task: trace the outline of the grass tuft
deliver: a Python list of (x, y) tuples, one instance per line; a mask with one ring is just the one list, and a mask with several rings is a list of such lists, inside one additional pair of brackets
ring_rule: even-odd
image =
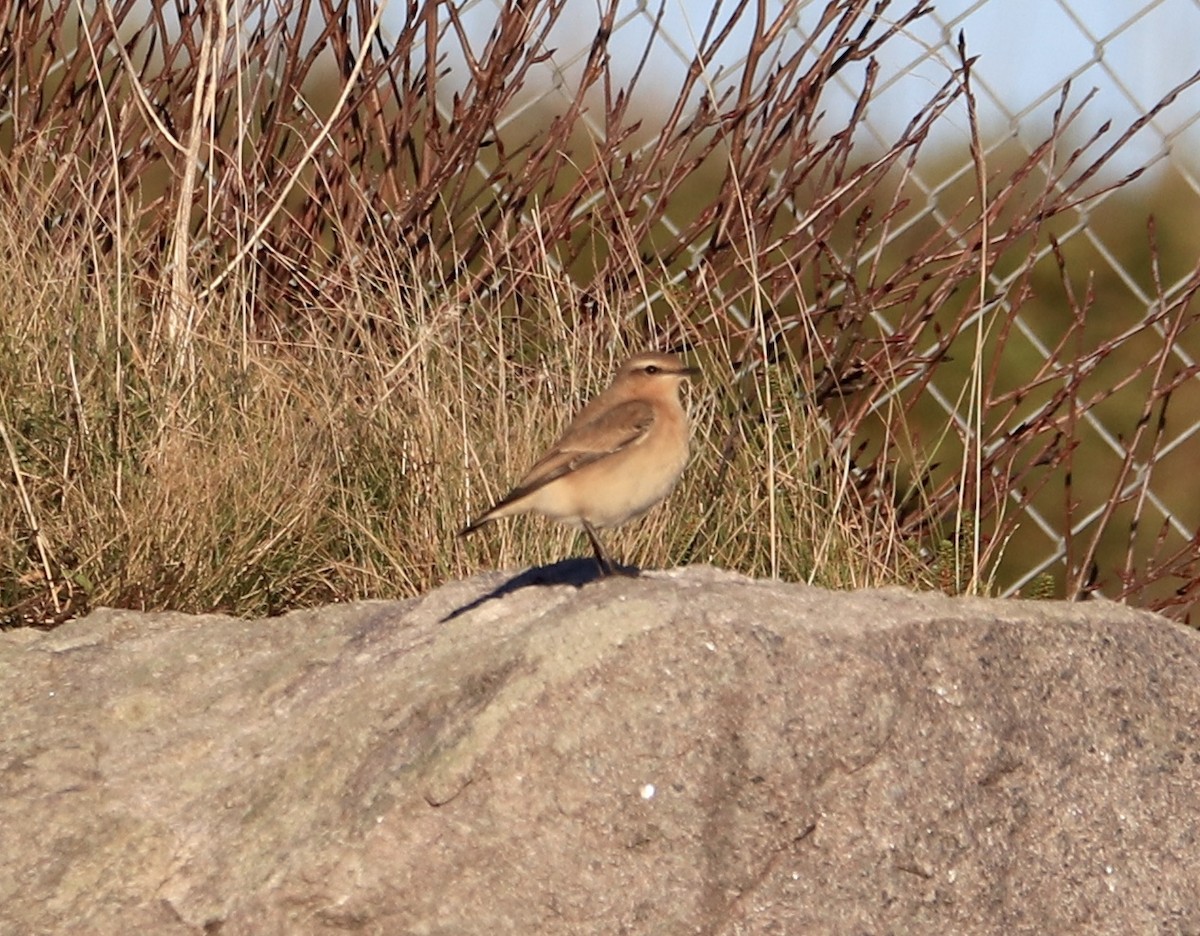
[[(834, 0), (802, 50), (745, 4), (699, 35), (695, 63), (675, 88), (645, 90), (649, 68), (620, 79), (608, 66), (617, 2), (602, 3), (592, 55), (562, 79), (554, 113), (530, 103), (564, 5), (544, 2), (505, 7), (481, 49), (445, 0), (423, 0), (403, 31), (380, 43), (371, 24), (286, 2), (270, 20), (226, 21), (222, 4), (182, 4), (147, 23), (135, 7), (89, 14), (76, 3), (19, 4), (0, 61), (0, 184), (0, 626), (56, 624), (99, 604), (260, 615), (327, 601), (410, 595), (482, 568), (527, 566), (587, 551), (571, 532), (522, 517), (462, 542), (453, 533), (506, 490), (629, 353), (651, 347), (686, 352), (705, 372), (688, 393), (696, 430), (693, 461), (669, 504), (611, 538), (613, 553), (641, 567), (698, 562), (843, 588), (893, 583), (971, 593), (1020, 590), (1076, 599), (1100, 593), (1186, 618), (1200, 594), (1200, 509), (1189, 473), (1200, 437), (1167, 418), (1200, 405), (1200, 267), (1180, 249), (1195, 214), (1177, 188), (1158, 195), (1175, 224), (1148, 223), (1135, 298), (1078, 233), (1104, 215), (1126, 236), (1135, 204), (1102, 175), (1136, 132), (1200, 78), (1192, 76), (1126, 128), (1082, 135), (1082, 103), (1067, 88), (1042, 140), (1028, 151), (985, 146), (975, 120), (966, 47), (899, 136), (869, 150), (863, 143), (885, 47), (930, 9), (915, 0), (880, 18), (872, 0)], [(937, 183), (935, 213), (913, 175), (936, 176), (925, 148), (932, 127), (966, 116), (975, 171)], [(729, 59), (730, 42), (746, 42), (744, 74), (714, 80), (704, 63)], [(854, 87), (859, 104), (834, 123), (825, 90)], [(785, 0), (778, 24), (797, 17), (801, 0)], [(681, 102), (667, 111), (638, 110), (649, 99)]]

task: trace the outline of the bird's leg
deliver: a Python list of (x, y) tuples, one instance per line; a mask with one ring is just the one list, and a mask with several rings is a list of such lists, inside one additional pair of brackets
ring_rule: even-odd
[(602, 576), (612, 576), (616, 568), (601, 542), (595, 528), (584, 518), (582, 524), (590, 540), (599, 569)]

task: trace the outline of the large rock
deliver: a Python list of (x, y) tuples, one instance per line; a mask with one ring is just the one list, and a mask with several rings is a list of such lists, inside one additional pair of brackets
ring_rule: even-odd
[(103, 610), (49, 633), (15, 631), (0, 638), (0, 933), (434, 934), (1200, 933), (1200, 636), (1165, 620), (1109, 604), (1067, 605), (969, 600), (887, 591), (841, 594), (698, 569), (578, 584), (584, 564), (567, 563), (512, 581), (499, 573), (448, 585), (417, 601), (336, 606), (263, 621)]

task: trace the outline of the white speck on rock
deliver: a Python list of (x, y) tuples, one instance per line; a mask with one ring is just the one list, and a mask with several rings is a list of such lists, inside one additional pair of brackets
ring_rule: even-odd
[(656, 795), (656, 787), (652, 784), (645, 784), (641, 789), (640, 793), (642, 800), (650, 800)]

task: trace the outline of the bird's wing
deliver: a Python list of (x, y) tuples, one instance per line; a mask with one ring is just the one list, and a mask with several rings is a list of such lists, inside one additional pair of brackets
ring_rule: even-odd
[(655, 419), (654, 408), (645, 401), (631, 400), (605, 410), (589, 420), (572, 424), (549, 452), (533, 466), (501, 503), (510, 503), (553, 481), (592, 463), (621, 451), (642, 441), (651, 429)]

